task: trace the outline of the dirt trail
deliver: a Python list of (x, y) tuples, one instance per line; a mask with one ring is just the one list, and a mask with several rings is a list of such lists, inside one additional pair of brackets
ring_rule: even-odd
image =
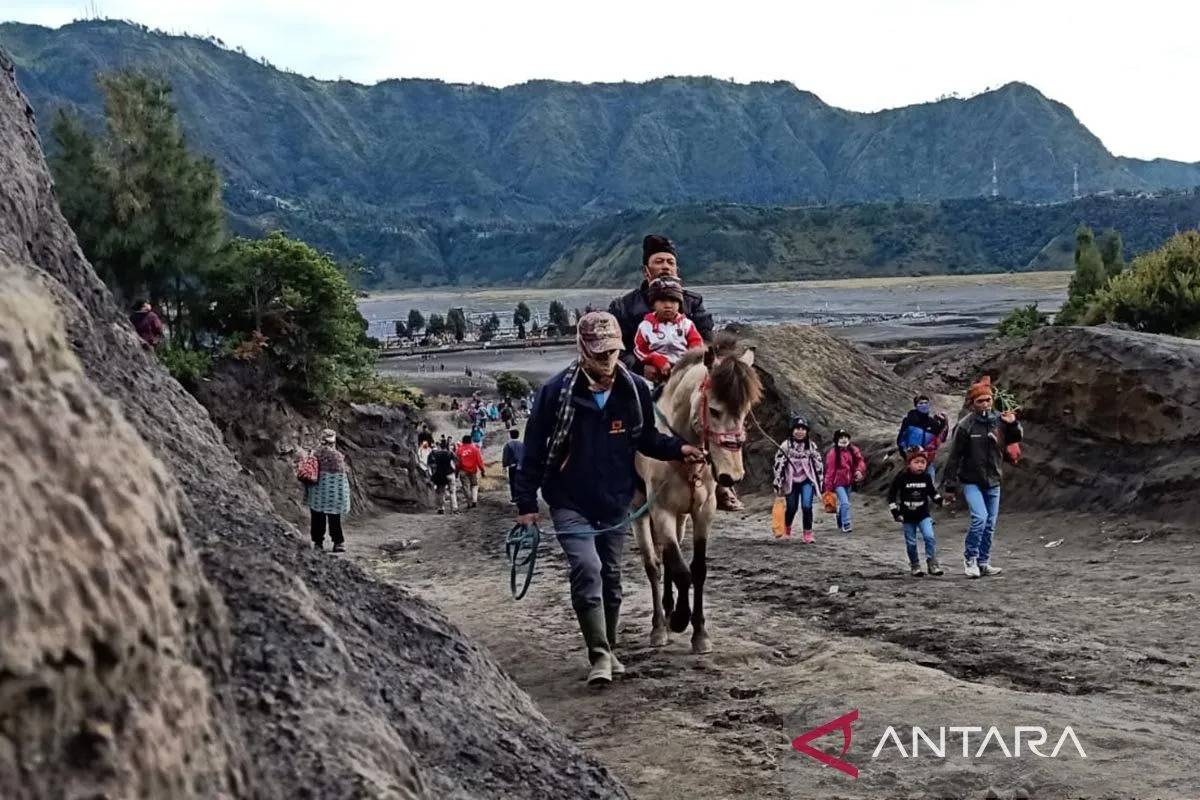
[[(629, 673), (604, 692), (586, 688), (582, 647), (569, 604), (564, 559), (553, 541), (544, 544), (538, 573), (527, 598), (517, 603), (508, 596), (502, 538), (511, 520), (497, 481), (479, 510), (461, 516), (393, 515), (371, 521), (352, 533), (352, 553), (380, 576), (402, 584), (435, 603), (489, 650), (550, 718), (614, 769), (636, 798), (979, 797), (1193, 798), (1200, 795), (1200, 744), (1197, 740), (1200, 631), (1193, 623), (1199, 584), (1197, 534), (1154, 523), (1062, 515), (1003, 514), (993, 562), (1008, 569), (1003, 577), (969, 582), (958, 569), (965, 515), (941, 515), (937, 532), (948, 575), (914, 580), (906, 574), (902, 539), (880, 499), (859, 499), (855, 533), (843, 536), (819, 515), (816, 545), (774, 541), (768, 534), (768, 499), (753, 498), (745, 515), (721, 514), (711, 558), (707, 607), (716, 650), (710, 657), (691, 656), (685, 633), (660, 651), (648, 646), (649, 590), (632, 545), (625, 561), (626, 612), (618, 651)], [(962, 758), (960, 734), (949, 733), (946, 758), (903, 759), (893, 745), (870, 757), (888, 725), (896, 726), (908, 750), (914, 724), (936, 733), (938, 726), (998, 726), (1011, 750), (1015, 725), (1043, 726), (1049, 731), (1048, 753), (1069, 724), (1088, 755), (1085, 761), (1069, 743), (1056, 758), (1007, 758), (994, 743), (980, 759)], [(855, 708), (861, 712), (848, 758), (862, 770), (856, 781), (789, 749), (792, 737)], [(389, 542), (419, 537), (419, 549), (390, 553)], [(836, 753), (836, 734), (818, 745)]]

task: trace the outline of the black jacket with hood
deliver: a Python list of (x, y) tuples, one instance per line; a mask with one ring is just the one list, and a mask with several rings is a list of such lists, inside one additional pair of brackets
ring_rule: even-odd
[[(638, 327), (647, 314), (652, 310), (648, 298), (648, 283), (644, 280), (640, 287), (612, 301), (608, 311), (616, 317), (620, 326), (625, 350), (621, 356), (622, 363), (635, 374), (641, 374), (642, 364), (634, 357), (634, 341)], [(714, 321), (710, 312), (705, 308), (702, 296), (684, 288), (683, 312), (695, 325), (705, 343), (713, 341)]]

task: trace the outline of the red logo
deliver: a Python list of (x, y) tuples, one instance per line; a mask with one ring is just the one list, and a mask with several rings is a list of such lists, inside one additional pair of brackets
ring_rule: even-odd
[(623, 420), (618, 419), (611, 422), (610, 433), (614, 435), (624, 433), (625, 431)]
[(852, 724), (859, 718), (859, 711), (856, 709), (846, 714), (798, 736), (792, 742), (793, 749), (813, 758), (854, 778), (858, 777), (859, 771), (853, 764), (814, 748), (809, 743), (832, 732), (840, 730), (844, 738), (841, 755), (845, 756), (850, 746), (852, 737)]

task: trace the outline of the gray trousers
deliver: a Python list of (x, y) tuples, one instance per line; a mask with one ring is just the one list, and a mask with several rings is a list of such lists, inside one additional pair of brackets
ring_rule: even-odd
[[(620, 606), (622, 597), (621, 582), (621, 561), (627, 533), (627, 528), (597, 535), (560, 535), (556, 537), (569, 562), (569, 575), (572, 605), (578, 611), (600, 607), (615, 608)], [(594, 526), (576, 512), (565, 509), (551, 509), (550, 514), (556, 532), (596, 530), (607, 526)]]

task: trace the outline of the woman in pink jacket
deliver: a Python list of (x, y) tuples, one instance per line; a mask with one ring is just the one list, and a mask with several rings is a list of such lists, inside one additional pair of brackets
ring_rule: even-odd
[(837, 519), (840, 530), (845, 533), (852, 533), (851, 494), (855, 486), (861, 483), (865, 477), (866, 463), (859, 448), (852, 444), (849, 433), (844, 430), (837, 430), (834, 435), (834, 446), (827, 452), (825, 461), (824, 492), (835, 492), (838, 499)]

